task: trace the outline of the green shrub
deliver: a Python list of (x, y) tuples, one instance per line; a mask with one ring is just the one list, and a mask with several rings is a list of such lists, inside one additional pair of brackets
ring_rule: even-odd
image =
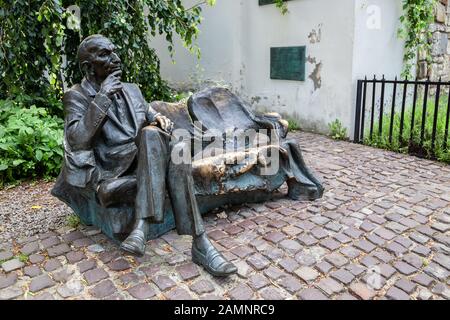
[(336, 140), (346, 140), (347, 138), (347, 130), (337, 118), (336, 120), (328, 124), (331, 137)]
[(293, 131), (300, 130), (300, 126), (296, 120), (291, 118), (289, 118), (288, 121), (288, 129), (289, 131)]
[[(63, 153), (62, 143), (63, 137), (63, 120), (55, 116), (50, 116), (46, 108), (38, 107), (32, 104), (33, 99), (23, 95), (14, 100), (0, 100), (0, 186), (9, 183), (26, 178), (46, 177), (55, 176), (59, 172), (62, 161)], [(54, 108), (61, 108), (60, 104)]]
[(189, 91), (175, 91), (174, 89), (173, 94), (172, 102), (186, 102), (186, 104), (188, 100), (193, 94), (193, 92)]
[(372, 136), (370, 136), (370, 115), (366, 118), (364, 134), (364, 144), (385, 149), (403, 153), (407, 153), (410, 148), (428, 158), (435, 158), (440, 161), (450, 163), (450, 137), (447, 137), (447, 148), (443, 149), (447, 106), (448, 101), (446, 97), (441, 99), (438, 110), (435, 146), (432, 146), (432, 137), (435, 108), (435, 100), (430, 98), (427, 102), (427, 110), (425, 116), (425, 127), (423, 141), (423, 145), (421, 147), (420, 134), (423, 117), (423, 98), (419, 97), (416, 107), (413, 124), (411, 133), (412, 110), (412, 106), (406, 106), (404, 115), (402, 136), (400, 136), (401, 115), (399, 111), (394, 114), (392, 128), (392, 138), (390, 139), (390, 131), (391, 115), (387, 114), (383, 115), (383, 121), (381, 135), (379, 133), (379, 122), (378, 115), (374, 118), (374, 122)]
[(16, 258), (23, 263), (27, 263), (29, 259), (29, 256), (25, 254), (21, 253), (14, 258)]
[(72, 228), (76, 228), (80, 225), (81, 221), (79, 217), (75, 214), (71, 214), (67, 216), (66, 222), (68, 226)]

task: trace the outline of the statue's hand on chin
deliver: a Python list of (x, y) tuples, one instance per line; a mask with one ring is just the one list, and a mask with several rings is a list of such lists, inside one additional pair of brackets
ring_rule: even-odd
[(109, 97), (111, 97), (122, 90), (123, 86), (120, 80), (121, 70), (117, 70), (113, 72), (102, 82), (100, 90), (101, 93), (106, 95)]

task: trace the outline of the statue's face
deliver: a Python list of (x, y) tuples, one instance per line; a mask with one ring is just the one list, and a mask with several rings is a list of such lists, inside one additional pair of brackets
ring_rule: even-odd
[(95, 41), (94, 48), (91, 52), (91, 65), (92, 69), (95, 74), (96, 78), (100, 80), (104, 80), (107, 76), (113, 72), (121, 69), (121, 60), (115, 52), (115, 47), (109, 39), (105, 38), (100, 38)]

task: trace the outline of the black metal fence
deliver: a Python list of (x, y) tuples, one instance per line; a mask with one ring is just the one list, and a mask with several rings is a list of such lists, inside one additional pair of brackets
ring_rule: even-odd
[(450, 82), (436, 81), (400, 80), (379, 79), (375, 77), (371, 80), (366, 79), (357, 81), (357, 89), (354, 136), (354, 142), (367, 144), (408, 153), (423, 157), (450, 159), (449, 141), (450, 93)]

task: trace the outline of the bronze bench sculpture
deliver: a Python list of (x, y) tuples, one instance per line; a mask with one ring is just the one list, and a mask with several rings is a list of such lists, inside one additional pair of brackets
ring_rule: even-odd
[[(236, 268), (223, 257), (207, 239), (200, 214), (225, 204), (238, 204), (263, 201), (270, 198), (273, 192), (287, 181), (291, 199), (317, 199), (323, 195), (323, 187), (305, 165), (299, 147), (295, 141), (285, 140), (288, 124), (275, 114), (255, 116), (240, 99), (224, 88), (210, 88), (193, 95), (186, 105), (154, 102), (147, 106), (137, 85), (120, 82), (120, 60), (114, 52), (114, 46), (106, 37), (95, 35), (84, 39), (79, 50), (80, 65), (85, 74), (83, 81), (65, 93), (64, 104), (66, 111), (65, 134), (65, 163), (51, 193), (71, 207), (85, 225), (96, 225), (110, 238), (121, 243), (121, 248), (141, 256), (145, 251), (145, 241), (159, 236), (177, 226), (178, 233), (193, 235), (193, 261), (202, 265), (213, 275), (224, 276), (236, 272)], [(227, 134), (239, 130), (268, 130), (277, 137), (280, 145), (264, 147), (270, 149), (269, 154), (278, 156), (279, 164), (276, 171), (269, 175), (259, 174), (267, 165), (259, 149), (250, 148), (245, 140), (230, 153), (202, 158), (195, 154), (196, 132), (204, 133), (213, 130), (226, 140)], [(169, 157), (176, 147), (192, 152), (188, 156), (192, 163), (186, 164), (177, 164)], [(189, 142), (178, 142), (173, 138), (172, 131), (188, 133)], [(200, 152), (208, 146), (200, 140)], [(242, 160), (235, 163), (228, 161), (230, 157)]]

